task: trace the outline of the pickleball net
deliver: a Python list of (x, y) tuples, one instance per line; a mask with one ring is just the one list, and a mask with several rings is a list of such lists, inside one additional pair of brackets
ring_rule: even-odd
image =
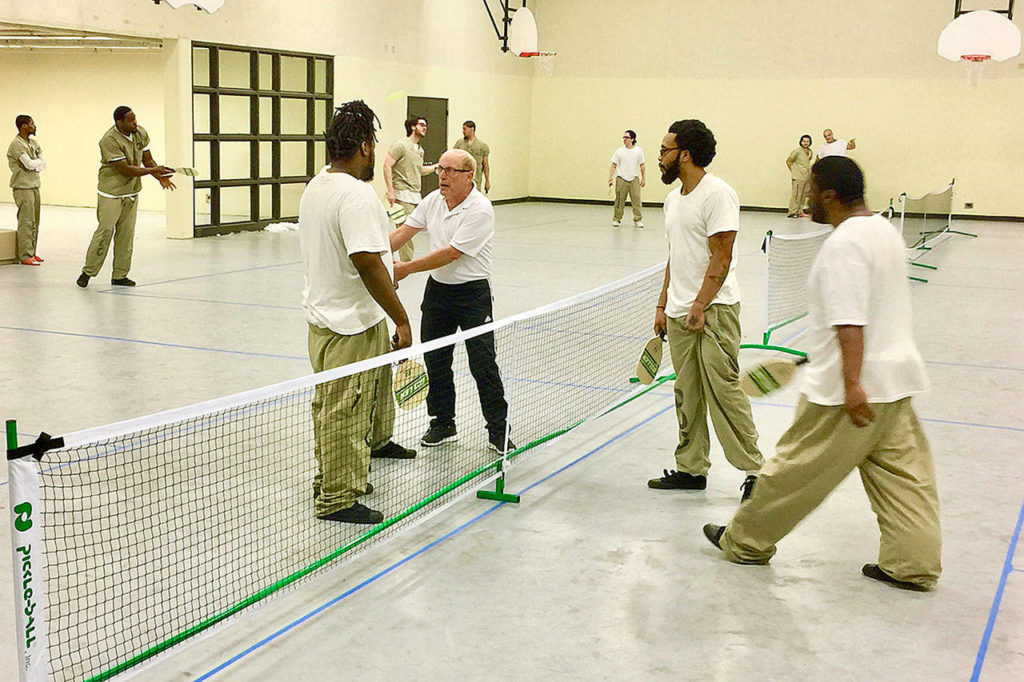
[[(663, 263), (595, 290), (544, 307), (448, 337), (306, 377), (196, 405), (71, 434), (19, 450), (9, 422), (8, 439), (21, 672), (57, 680), (108, 679), (145, 663), (299, 582), (399, 533), (460, 496), (499, 480), (510, 467), (541, 444), (658, 386), (630, 383), (640, 350), (651, 335), (654, 307), (664, 276)], [(430, 423), (426, 402), (408, 411), (394, 407), (390, 383), (393, 363), (409, 359), (424, 363), (424, 352), (452, 352), (458, 440), (428, 449), (418, 444)], [(466, 350), (492, 333), (508, 412), (508, 436), (519, 448), (503, 454), (492, 449)], [(383, 523), (360, 525), (317, 519), (317, 500), (337, 501), (338, 488), (317, 480), (317, 450), (333, 453), (328, 479), (349, 481), (345, 494), (367, 481), (374, 489), (357, 501), (385, 515)], [(366, 471), (365, 449), (389, 440), (417, 451), (414, 459), (372, 458)]]

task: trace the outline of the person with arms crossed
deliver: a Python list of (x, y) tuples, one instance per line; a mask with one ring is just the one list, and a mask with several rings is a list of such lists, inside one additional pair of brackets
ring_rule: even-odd
[(786, 164), (791, 174), (791, 195), (788, 209), (787, 218), (799, 218), (803, 212), (807, 196), (807, 189), (813, 157), (813, 153), (810, 148), (812, 141), (811, 135), (801, 135), (798, 148), (794, 149), (786, 160)]
[(838, 156), (845, 157), (848, 150), (854, 150), (856, 146), (855, 138), (851, 138), (849, 141), (841, 139), (835, 139), (832, 129), (825, 129), (822, 134), (826, 142), (819, 149), (817, 155), (818, 159), (825, 158), (829, 156)]
[[(308, 350), (313, 372), (322, 372), (412, 345), (411, 331), (407, 315), (394, 290), (392, 256), (389, 242), (390, 220), (370, 185), (374, 172), (377, 117), (360, 99), (338, 106), (325, 134), (330, 164), (310, 181), (301, 196), (299, 212), (299, 237), (305, 280), (303, 307), (308, 325)], [(358, 502), (359, 496), (373, 492), (367, 478), (371, 457), (410, 459), (416, 454), (391, 441), (394, 422), (391, 367), (387, 365), (317, 385), (312, 404), (317, 471), (313, 488), (316, 518), (356, 524), (378, 524), (385, 518), (382, 513)], [(397, 325), (394, 340), (390, 341), (385, 314)]]
[(641, 190), (646, 184), (645, 160), (643, 150), (636, 143), (636, 132), (627, 129), (623, 136), (623, 146), (616, 150), (612, 156), (608, 183), (610, 188), (615, 183), (615, 199), (612, 225), (617, 228), (620, 224), (624, 213), (626, 195), (629, 195), (635, 228), (643, 228)]
[(476, 166), (474, 179), (477, 189), (483, 188), (483, 193), (489, 193), (490, 188), (489, 171), (489, 146), (476, 136), (476, 125), (474, 121), (468, 119), (462, 126), (463, 137), (454, 143), (454, 148), (467, 151), (473, 156)]
[(664, 204), (669, 253), (664, 282), (656, 308), (654, 332), (663, 338), (667, 335), (676, 380), (674, 388), (679, 439), (674, 455), (678, 470), (664, 471), (664, 476), (648, 481), (649, 488), (700, 490), (706, 489), (710, 447), (708, 412), (728, 462), (747, 474), (742, 487), (742, 501), (749, 498), (763, 463), (749, 402), (739, 385), (738, 357), (741, 335), (739, 316), (740, 297), (733, 256), (734, 244), (739, 225), (739, 202), (737, 194), (727, 183), (705, 170), (716, 154), (716, 141), (711, 131), (699, 120), (681, 120), (672, 124), (662, 142), (659, 161), (663, 181), (667, 186), (679, 179), (682, 186), (669, 192)]
[(98, 177), (97, 215), (98, 225), (87, 250), (85, 264), (76, 283), (83, 288), (87, 287), (89, 280), (97, 275), (103, 264), (113, 239), (113, 266), (111, 284), (117, 286), (135, 286), (135, 282), (127, 277), (132, 263), (133, 240), (137, 213), (137, 198), (142, 188), (141, 177), (147, 175), (155, 176), (163, 188), (170, 190), (177, 189), (170, 179), (174, 169), (156, 164), (149, 149), (150, 138), (145, 129), (138, 125), (135, 113), (128, 106), (119, 106), (113, 111), (114, 126), (107, 130), (99, 142), (101, 161)]
[(11, 172), (10, 185), (17, 210), (18, 224), (16, 238), (17, 258), (22, 265), (39, 266), (44, 260), (36, 254), (40, 216), (40, 173), (46, 169), (46, 163), (42, 156), (41, 146), (30, 138), (38, 132), (34, 121), (30, 116), (22, 114), (16, 117), (15, 121), (18, 132), (7, 149), (7, 160)]
[[(383, 173), (387, 190), (387, 199), (390, 207), (397, 203), (405, 210), (407, 215), (412, 213), (421, 200), (421, 186), (422, 176), (434, 171), (437, 164), (424, 165), (424, 150), (418, 143), (427, 133), (427, 120), (422, 117), (410, 117), (404, 122), (407, 137), (395, 142), (384, 157)], [(410, 261), (414, 254), (414, 245), (410, 240), (399, 253), (399, 261)]]
[[(423, 294), (421, 330), (421, 341), (425, 342), (492, 322), (492, 297), (489, 281), (492, 265), (492, 243), (495, 232), (493, 208), (490, 201), (474, 187), (472, 179), (475, 168), (474, 158), (465, 150), (448, 150), (438, 160), (439, 189), (426, 197), (407, 220), (392, 236), (392, 249), (398, 249), (418, 231), (426, 229), (430, 238), (431, 252), (424, 257), (395, 265), (396, 283), (412, 272), (431, 271)], [(503, 455), (516, 448), (508, 435), (508, 408), (498, 367), (493, 333), (489, 332), (465, 341), (469, 366), (476, 383), (487, 428), (489, 447)], [(452, 369), (453, 347), (449, 346), (423, 354), (429, 381), (427, 403), (432, 423), (420, 442), (427, 448), (458, 439), (455, 421), (455, 388)]]
[(808, 278), (809, 307), (807, 339), (808, 359), (794, 422), (778, 442), (776, 455), (762, 471), (754, 494), (726, 526), (705, 525), (704, 534), (731, 562), (766, 565), (775, 553), (777, 543), (824, 500), (855, 468), (859, 473), (882, 535), (877, 562), (862, 566), (863, 575), (905, 590), (932, 590), (941, 574), (941, 533), (934, 467), (928, 443), (910, 400), (928, 387), (924, 364), (913, 339), (911, 299), (903, 240), (888, 220), (871, 212), (864, 202), (864, 180), (860, 168), (850, 158), (830, 157), (818, 161), (811, 170), (811, 219), (834, 227), (815, 259)]

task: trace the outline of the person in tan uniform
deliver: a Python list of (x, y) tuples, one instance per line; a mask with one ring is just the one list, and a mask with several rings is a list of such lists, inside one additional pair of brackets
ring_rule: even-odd
[[(383, 171), (387, 192), (387, 199), (390, 206), (398, 204), (404, 209), (408, 216), (421, 201), (421, 177), (436, 170), (436, 164), (424, 165), (424, 150), (418, 143), (427, 133), (427, 120), (422, 117), (410, 117), (405, 122), (406, 137), (395, 142), (385, 156)], [(399, 261), (411, 261), (414, 254), (414, 245), (410, 239), (399, 252)]]
[(659, 160), (663, 184), (670, 185), (679, 179), (682, 186), (669, 192), (664, 203), (665, 227), (669, 245), (669, 256), (663, 285), (656, 308), (654, 330), (663, 339), (667, 336), (676, 379), (674, 389), (679, 435), (674, 455), (678, 470), (664, 470), (663, 476), (649, 480), (648, 487), (659, 489), (705, 490), (710, 462), (709, 412), (715, 433), (730, 464), (746, 473), (740, 500), (746, 500), (753, 489), (763, 462), (749, 402), (739, 385), (738, 357), (741, 335), (739, 316), (740, 296), (733, 255), (740, 214), (738, 194), (723, 180), (705, 170), (716, 155), (716, 141), (711, 131), (699, 120), (683, 120), (673, 123), (662, 141)]
[(10, 185), (17, 210), (18, 225), (16, 238), (17, 258), (22, 265), (38, 266), (45, 260), (36, 255), (36, 250), (40, 217), (40, 173), (46, 169), (46, 163), (42, 156), (41, 146), (30, 137), (35, 135), (37, 128), (32, 118), (27, 115), (18, 115), (15, 121), (18, 133), (7, 148), (7, 159), (11, 172)]
[(812, 168), (810, 205), (814, 222), (831, 224), (834, 229), (820, 249), (808, 277), (809, 311), (806, 339), (809, 358), (794, 421), (778, 443), (776, 456), (764, 466), (753, 494), (726, 526), (704, 525), (704, 535), (733, 563), (766, 564), (775, 555), (776, 545), (830, 494), (854, 469), (858, 470), (882, 536), (877, 562), (863, 565), (862, 575), (904, 590), (927, 591), (934, 587), (941, 573), (941, 532), (934, 469), (928, 442), (911, 403), (912, 396), (928, 388), (924, 364), (913, 339), (912, 311), (904, 242), (886, 218), (872, 213), (863, 201), (864, 181), (860, 168), (849, 158), (834, 156), (821, 159)]
[(141, 177), (147, 175), (155, 176), (164, 189), (177, 189), (170, 179), (174, 169), (156, 164), (149, 149), (150, 136), (138, 123), (134, 112), (128, 106), (119, 106), (113, 111), (114, 125), (104, 133), (99, 143), (101, 161), (98, 177), (97, 217), (98, 225), (87, 250), (85, 263), (76, 284), (84, 289), (91, 278), (96, 276), (104, 263), (112, 240), (114, 253), (111, 284), (117, 286), (135, 286), (135, 282), (127, 277), (131, 267), (134, 233), (137, 211), (137, 197), (142, 188)]
[(799, 218), (803, 212), (807, 196), (807, 190), (810, 174), (810, 169), (814, 159), (814, 154), (811, 149), (812, 137), (806, 134), (800, 137), (798, 148), (794, 149), (786, 159), (786, 164), (791, 174), (791, 195), (788, 209), (787, 218)]
[(476, 125), (474, 121), (468, 120), (462, 125), (463, 138), (456, 141), (453, 148), (467, 151), (474, 159), (476, 166), (474, 181), (477, 189), (489, 194), (490, 187), (489, 172), (489, 146), (476, 136)]

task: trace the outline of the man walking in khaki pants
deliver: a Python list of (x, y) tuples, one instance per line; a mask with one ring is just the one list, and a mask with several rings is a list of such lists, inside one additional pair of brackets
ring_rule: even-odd
[(133, 111), (128, 106), (119, 106), (113, 111), (114, 126), (107, 130), (99, 142), (101, 161), (98, 177), (97, 215), (98, 225), (87, 251), (85, 264), (76, 282), (79, 287), (86, 288), (91, 277), (96, 277), (104, 262), (112, 239), (114, 244), (113, 267), (111, 284), (117, 286), (135, 286), (135, 282), (127, 277), (131, 266), (135, 224), (137, 212), (137, 198), (142, 188), (141, 177), (147, 175), (156, 177), (164, 189), (177, 189), (170, 179), (174, 169), (156, 164), (149, 149), (150, 139), (147, 132), (139, 125)]
[(811, 169), (811, 219), (836, 228), (819, 251), (808, 278), (809, 306), (807, 341), (809, 358), (795, 420), (779, 441), (776, 456), (764, 468), (752, 497), (726, 526), (706, 525), (703, 532), (732, 562), (766, 564), (776, 551), (775, 544), (787, 534), (854, 470), (858, 470), (882, 534), (878, 562), (862, 566), (864, 576), (907, 590), (926, 591), (934, 587), (941, 573), (941, 530), (933, 465), (928, 443), (912, 407), (910, 398), (928, 387), (923, 362), (912, 337), (912, 318), (904, 242), (890, 223), (867, 208), (863, 200), (864, 180), (858, 165), (848, 158), (836, 156), (820, 159)]
[(40, 216), (40, 173), (47, 168), (40, 145), (30, 137), (36, 134), (36, 127), (32, 118), (27, 115), (18, 115), (15, 121), (19, 132), (9, 145), (6, 156), (11, 172), (10, 186), (17, 209), (18, 226), (17, 231), (17, 258), (22, 265), (39, 266), (44, 260), (36, 255), (36, 249)]
[[(331, 163), (308, 183), (300, 201), (299, 218), (300, 247), (305, 277), (303, 307), (308, 325), (308, 350), (313, 372), (322, 372), (410, 346), (412, 339), (408, 317), (395, 292), (392, 255), (389, 240), (391, 222), (369, 183), (373, 177), (377, 118), (364, 102), (357, 100), (338, 107), (325, 135)], [(391, 366), (385, 365), (316, 385), (312, 406), (317, 471), (313, 485), (316, 517), (325, 520), (359, 524), (378, 524), (385, 515), (358, 502), (358, 497), (374, 492), (367, 478), (371, 457), (410, 459), (416, 454), (391, 441), (394, 419)], [(397, 326), (394, 340), (390, 344), (385, 313)]]
[(646, 168), (643, 150), (636, 143), (636, 133), (632, 130), (626, 130), (623, 136), (623, 146), (616, 150), (612, 156), (609, 177), (609, 187), (615, 184), (615, 201), (613, 211), (613, 227), (619, 227), (624, 214), (626, 196), (629, 196), (633, 214), (634, 226), (643, 229), (641, 190), (646, 185)]
[(673, 123), (663, 140), (658, 162), (666, 186), (680, 180), (682, 186), (669, 192), (664, 204), (666, 231), (669, 243), (669, 257), (663, 286), (656, 311), (654, 329), (663, 339), (667, 335), (676, 379), (674, 387), (679, 436), (675, 454), (677, 468), (647, 483), (653, 489), (705, 490), (710, 463), (710, 437), (707, 422), (709, 410), (713, 426), (729, 463), (748, 474), (742, 486), (742, 500), (749, 498), (763, 461), (748, 399), (739, 387), (738, 356), (740, 342), (739, 291), (732, 254), (739, 221), (739, 200), (730, 185), (705, 170), (716, 154), (716, 141), (711, 131), (699, 120), (684, 120)]

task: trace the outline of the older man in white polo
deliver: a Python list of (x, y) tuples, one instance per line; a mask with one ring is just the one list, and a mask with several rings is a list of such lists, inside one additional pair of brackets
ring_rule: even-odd
[[(407, 262), (395, 262), (396, 283), (412, 272), (432, 271), (425, 288), (422, 305), (421, 340), (425, 342), (493, 321), (491, 288), (489, 282), (492, 263), (492, 243), (495, 232), (493, 206), (474, 184), (475, 161), (467, 151), (453, 149), (444, 153), (438, 162), (439, 189), (427, 195), (398, 230), (391, 234), (391, 249), (396, 252), (418, 231), (427, 229), (430, 239), (430, 254)], [(491, 449), (503, 454), (515, 448), (507, 434), (507, 404), (497, 363), (493, 333), (486, 333), (465, 341), (469, 367), (477, 385)], [(429, 380), (427, 403), (432, 422), (420, 442), (423, 447), (433, 447), (458, 439), (455, 421), (455, 389), (452, 370), (453, 348), (449, 347), (426, 353), (424, 358)]]

